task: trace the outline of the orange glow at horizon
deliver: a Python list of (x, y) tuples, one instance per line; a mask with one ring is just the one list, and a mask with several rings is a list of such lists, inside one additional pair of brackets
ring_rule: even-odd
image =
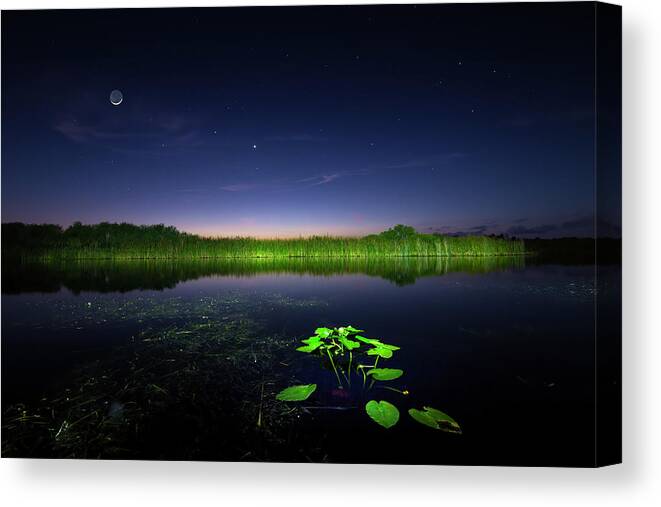
[(214, 227), (186, 225), (175, 225), (180, 231), (211, 238), (234, 237), (249, 237), (259, 239), (280, 239), (303, 238), (315, 236), (324, 236), (359, 237), (383, 231), (389, 227), (340, 226), (332, 227), (284, 227), (275, 232), (273, 227), (267, 225), (261, 226), (253, 224), (245, 225), (238, 224), (234, 226), (223, 225)]

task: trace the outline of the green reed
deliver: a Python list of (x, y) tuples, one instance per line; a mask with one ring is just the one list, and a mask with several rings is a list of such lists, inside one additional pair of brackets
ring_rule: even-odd
[(3, 255), (42, 260), (71, 259), (189, 259), (212, 258), (286, 258), (291, 257), (318, 258), (383, 257), (439, 257), (517, 255), (525, 253), (523, 241), (490, 236), (469, 236), (455, 237), (418, 233), (411, 227), (400, 225), (381, 233), (362, 237), (344, 237), (318, 236), (284, 239), (259, 239), (246, 237), (224, 238), (208, 238), (177, 231), (174, 227), (121, 224), (74, 225), (66, 229), (36, 229), (52, 226), (32, 226), (21, 224), (3, 224)]

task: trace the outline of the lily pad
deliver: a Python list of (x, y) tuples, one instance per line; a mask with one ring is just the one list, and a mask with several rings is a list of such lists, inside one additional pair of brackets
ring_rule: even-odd
[(323, 339), (327, 338), (332, 334), (332, 330), (328, 328), (324, 327), (323, 327), (315, 329), (315, 333), (316, 335)]
[(302, 352), (308, 353), (312, 352), (324, 344), (321, 342), (315, 342), (304, 346), (297, 347), (296, 350)]
[(338, 341), (344, 345), (348, 350), (352, 350), (359, 347), (360, 343), (358, 342), (345, 337), (346, 336), (339, 336)]
[(348, 331), (350, 334), (354, 334), (362, 332), (364, 332), (364, 330), (357, 329), (349, 325), (350, 326), (345, 326), (344, 329)]
[(354, 337), (363, 342), (374, 346), (379, 347), (393, 351), (400, 350), (400, 347), (388, 344), (383, 343), (377, 339), (366, 338), (358, 335)]
[(377, 368), (375, 369), (371, 369), (365, 373), (368, 375), (372, 375), (375, 380), (382, 381), (393, 380), (398, 378), (403, 375), (403, 370), (399, 369), (387, 368)]
[(389, 349), (384, 348), (380, 347), (375, 347), (367, 351), (367, 355), (377, 355), (386, 359), (391, 358), (393, 354), (393, 352)]
[(412, 408), (408, 410), (409, 415), (415, 420), (420, 423), (427, 426), (431, 427), (435, 429), (440, 429), (438, 424), (434, 418), (430, 416), (428, 412)]
[(409, 415), (414, 419), (420, 423), (438, 430), (454, 433), (461, 433), (461, 429), (458, 423), (453, 418), (441, 411), (434, 408), (425, 406), (423, 410), (413, 409), (409, 409)]
[(276, 395), (276, 399), (282, 401), (301, 401), (305, 400), (316, 390), (317, 386), (316, 384), (309, 384), (303, 385), (293, 386), (286, 388)]
[(366, 404), (365, 409), (370, 418), (385, 428), (389, 428), (395, 425), (399, 419), (399, 411), (395, 406), (388, 402), (383, 400), (378, 402), (373, 399)]
[(309, 353), (319, 348), (323, 344), (322, 339), (318, 336), (314, 336), (309, 338), (301, 341), (307, 345), (301, 346), (296, 349), (298, 351)]

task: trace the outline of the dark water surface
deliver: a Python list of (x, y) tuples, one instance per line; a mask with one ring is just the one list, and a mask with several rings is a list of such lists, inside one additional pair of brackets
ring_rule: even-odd
[[(27, 456), (183, 459), (588, 466), (594, 461), (594, 266), (535, 264), (520, 257), (448, 261), (441, 259), (291, 261), (105, 262), (18, 266), (2, 265), (2, 456)], [(339, 389), (333, 371), (319, 359), (293, 350), (318, 327), (350, 324), (366, 331), (362, 334), (402, 347), (380, 366), (404, 369), (402, 378), (363, 389), (362, 380), (354, 376), (351, 388)], [(620, 329), (617, 308), (620, 285), (619, 267), (600, 272), (599, 288), (605, 329)], [(423, 426), (411, 419), (406, 410), (427, 405), (449, 413), (461, 426), (463, 434), (446, 433)], [(400, 423), (386, 431), (369, 419), (362, 407), (371, 399), (390, 401), (400, 409)], [(291, 384), (318, 383), (318, 389), (306, 402), (288, 404), (274, 400), (275, 394)], [(408, 396), (389, 390), (386, 386), (409, 391)]]

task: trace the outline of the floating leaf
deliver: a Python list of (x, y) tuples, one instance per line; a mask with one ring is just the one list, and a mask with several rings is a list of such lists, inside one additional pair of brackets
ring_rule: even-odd
[(366, 404), (365, 409), (370, 418), (385, 428), (389, 428), (395, 425), (399, 419), (399, 410), (393, 405), (386, 401), (379, 401), (371, 400)]
[(366, 338), (362, 336), (357, 335), (355, 338), (365, 343), (378, 347), (384, 348), (393, 351), (400, 350), (400, 347), (388, 344), (383, 343), (377, 339)]
[(344, 336), (339, 336), (338, 341), (344, 345), (347, 349), (352, 350), (359, 347), (360, 343), (349, 339)]
[(315, 333), (316, 335), (323, 339), (327, 338), (332, 334), (332, 330), (328, 328), (324, 327), (323, 327), (315, 329)]
[(430, 416), (428, 412), (412, 408), (408, 410), (409, 415), (414, 419), (420, 423), (426, 425), (435, 429), (440, 429), (438, 424), (434, 418)]
[(367, 351), (367, 355), (377, 355), (379, 356), (387, 359), (392, 357), (393, 353), (390, 349), (388, 349), (380, 347), (376, 347)]
[(377, 369), (372, 369), (366, 372), (367, 375), (372, 375), (375, 380), (382, 381), (393, 380), (398, 378), (403, 375), (403, 370), (399, 369), (385, 368), (375, 368)]
[(450, 416), (441, 411), (431, 407), (426, 406), (422, 407), (439, 423), (441, 430), (461, 433), (461, 429), (458, 423)]
[(448, 432), (457, 433), (461, 433), (461, 429), (458, 423), (448, 415), (439, 410), (425, 406), (423, 410), (411, 409), (408, 412), (411, 417), (422, 424), (429, 426), (433, 428)]
[(360, 330), (353, 327), (349, 325), (350, 326), (345, 326), (344, 329), (348, 331), (351, 334), (355, 334), (360, 332), (364, 332), (364, 330)]
[(384, 343), (380, 342), (378, 344), (379, 347), (391, 350), (392, 351), (400, 350), (400, 347)]
[(309, 384), (303, 385), (293, 386), (286, 388), (276, 395), (276, 399), (283, 401), (302, 401), (307, 399), (316, 389), (317, 385), (315, 384)]
[(312, 352), (324, 344), (320, 341), (318, 342), (314, 342), (304, 346), (297, 347), (296, 350), (302, 352), (308, 353)]
[(318, 336), (314, 336), (307, 339), (302, 340), (303, 344), (304, 343), (308, 345), (298, 347), (296, 350), (299, 351), (309, 353), (319, 348), (323, 344), (322, 339)]

